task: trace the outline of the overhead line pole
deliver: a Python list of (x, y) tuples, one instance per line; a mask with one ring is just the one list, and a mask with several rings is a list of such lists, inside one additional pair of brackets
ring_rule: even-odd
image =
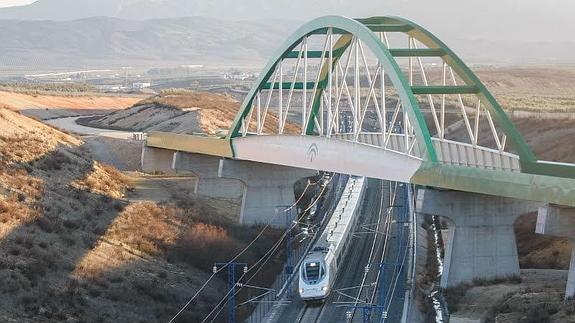
[(243, 272), (247, 274), (248, 268), (246, 263), (233, 262), (229, 263), (220, 262), (214, 264), (213, 270), (214, 274), (218, 272), (218, 267), (222, 267), (227, 266), (228, 276), (228, 319), (228, 323), (236, 323), (235, 305), (235, 301), (236, 271), (236, 267), (240, 266), (243, 267)]

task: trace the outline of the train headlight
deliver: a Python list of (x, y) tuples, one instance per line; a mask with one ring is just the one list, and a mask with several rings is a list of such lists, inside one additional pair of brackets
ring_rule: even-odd
[(299, 288), (299, 292), (300, 294), (304, 292), (304, 289), (303, 288)]
[(327, 286), (323, 286), (322, 289), (322, 291), (327, 292), (329, 289), (329, 287)]

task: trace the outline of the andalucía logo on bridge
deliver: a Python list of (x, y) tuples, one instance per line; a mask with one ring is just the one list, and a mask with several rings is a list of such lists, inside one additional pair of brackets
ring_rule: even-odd
[(315, 158), (316, 158), (319, 152), (318, 146), (314, 143), (312, 143), (308, 149), (307, 152), (307, 158), (311, 164)]

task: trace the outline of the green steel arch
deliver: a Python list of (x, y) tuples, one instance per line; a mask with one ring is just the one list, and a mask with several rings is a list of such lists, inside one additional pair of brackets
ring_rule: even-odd
[[(288, 55), (305, 37), (315, 34), (325, 34), (330, 27), (343, 35), (334, 45), (332, 58), (334, 63), (342, 57), (344, 52), (350, 44), (353, 36), (359, 38), (372, 52), (379, 59), (397, 92), (415, 129), (415, 133), (418, 141), (426, 153), (426, 162), (437, 163), (437, 153), (432, 143), (430, 133), (412, 88), (401, 70), (390, 49), (378, 38), (374, 32), (383, 30), (403, 32), (409, 35), (429, 48), (437, 50), (440, 56), (465, 82), (469, 86), (475, 89), (474, 93), (480, 98), (493, 117), (495, 122), (503, 131), (520, 158), (522, 171), (542, 174), (551, 173), (537, 168), (537, 159), (529, 146), (493, 96), (479, 79), (463, 61), (450, 49), (430, 32), (418, 25), (406, 19), (395, 17), (375, 17), (360, 19), (354, 19), (338, 16), (324, 16), (311, 21), (301, 27), (286, 40), (282, 46), (276, 51), (264, 69), (256, 84), (250, 91), (245, 99), (228, 135), (228, 139), (238, 137), (241, 125), (241, 120), (246, 117), (252, 108), (255, 95), (261, 90), (272, 75), (278, 63)], [(314, 98), (307, 120), (306, 131), (307, 135), (313, 135), (314, 129), (313, 117), (317, 114), (319, 107), (319, 101), (324, 90), (329, 67), (326, 63), (322, 70), (317, 92)]]
[(479, 79), (463, 61), (445, 44), (430, 32), (422, 27), (407, 19), (396, 17), (371, 17), (373, 18), (360, 19), (361, 22), (367, 24), (404, 24), (411, 27), (407, 33), (430, 48), (436, 48), (442, 50), (445, 55), (442, 57), (467, 84), (472, 84), (479, 90), (477, 94), (483, 101), (488, 103), (488, 107), (497, 124), (501, 126), (504, 132), (511, 141), (513, 146), (520, 157), (520, 161), (531, 163), (536, 161), (536, 157), (522, 136), (507, 115), (493, 96)]
[[(437, 156), (431, 141), (431, 137), (423, 116), (418, 106), (417, 101), (397, 63), (387, 48), (367, 26), (355, 20), (339, 16), (325, 16), (311, 21), (299, 28), (280, 48), (272, 57), (260, 76), (255, 86), (251, 89), (243, 103), (239, 112), (234, 121), (228, 135), (228, 140), (238, 136), (241, 125), (241, 120), (249, 114), (256, 93), (263, 88), (265, 84), (272, 74), (280, 60), (284, 58), (307, 36), (317, 33), (326, 33), (329, 28), (334, 28), (343, 33), (347, 33), (357, 37), (366, 44), (377, 57), (387, 72), (402, 101), (405, 105), (410, 119), (414, 124), (416, 136), (419, 143), (424, 145), (428, 161), (437, 162)], [(319, 105), (317, 100), (320, 96), (316, 95), (309, 115), (315, 114)], [(345, 50), (333, 51), (340, 55), (334, 55), (333, 60), (339, 59)], [(334, 47), (344, 47), (348, 45), (337, 42)], [(307, 130), (309, 136), (313, 126), (308, 125)], [(320, 84), (326, 81), (320, 79)], [(307, 119), (314, 121), (311, 117)]]

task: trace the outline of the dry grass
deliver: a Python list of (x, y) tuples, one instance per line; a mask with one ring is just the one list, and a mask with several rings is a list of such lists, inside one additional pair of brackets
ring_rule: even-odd
[(535, 230), (537, 215), (533, 213), (520, 216), (515, 224), (515, 229), (519, 259), (521, 268), (561, 269), (568, 269), (571, 256), (572, 243), (568, 239), (536, 234)]
[(0, 107), (18, 111), (35, 109), (39, 110), (68, 109), (76, 111), (83, 110), (91, 110), (122, 109), (130, 106), (141, 100), (143, 96), (107, 96), (102, 94), (92, 93), (74, 93), (70, 92), (60, 93), (49, 92), (27, 93), (21, 93), (13, 92), (0, 88)]
[(94, 93), (99, 92), (99, 90), (93, 86), (87, 83), (8, 83), (4, 84), (0, 84), (0, 90), (10, 92), (21, 93), (33, 95), (49, 93), (58, 95), (69, 94)]
[[(181, 261), (202, 269), (210, 271), (212, 263), (230, 258), (257, 235), (260, 227), (244, 227), (229, 221), (224, 216), (215, 216), (214, 210), (199, 204), (187, 208), (183, 208), (170, 204), (157, 204), (150, 201), (128, 205), (118, 216), (102, 236), (98, 245), (84, 259), (79, 267), (80, 271), (76, 274), (83, 277), (85, 269), (91, 277), (95, 271), (89, 268), (88, 263), (98, 263), (90, 260), (91, 254), (97, 255), (102, 253), (97, 249), (108, 244), (119, 246), (140, 257), (147, 258), (157, 256), (166, 257), (174, 261)], [(258, 240), (253, 250), (246, 254), (246, 260), (254, 260), (260, 252), (265, 249), (265, 239), (276, 240), (279, 236), (278, 230), (268, 229), (266, 234)]]
[[(112, 168), (93, 161), (80, 140), (11, 111), (0, 110), (0, 321), (45, 322), (72, 321), (76, 322), (167, 321), (199, 286), (208, 278), (213, 262), (228, 260), (259, 233), (261, 227), (244, 227), (232, 222), (201, 201), (187, 201), (183, 205), (145, 203), (128, 205), (118, 199), (126, 187), (120, 173)], [(214, 280), (193, 306), (194, 310), (183, 314), (191, 321), (198, 321), (225, 292), (224, 276)], [(268, 230), (239, 261), (251, 263), (258, 259), (281, 234), (275, 230)], [(257, 283), (270, 284), (280, 267), (272, 263), (258, 278)]]
[[(230, 222), (199, 203), (188, 204), (185, 209), (172, 204), (160, 204), (146, 202), (129, 205), (122, 210), (101, 236), (93, 249), (86, 253), (75, 268), (72, 276), (82, 282), (106, 281), (128, 268), (145, 264), (147, 268), (160, 266), (165, 269), (157, 271), (157, 278), (150, 278), (142, 272), (137, 280), (133, 280), (133, 290), (145, 300), (151, 299), (157, 304), (165, 304), (153, 314), (160, 320), (168, 320), (178, 309), (165, 310), (174, 306), (174, 291), (166, 290), (164, 286), (173, 279), (174, 271), (184, 274), (194, 268), (200, 268), (207, 276), (214, 262), (226, 261), (232, 257), (259, 233), (260, 227), (244, 227)], [(225, 291), (225, 287), (219, 286), (220, 278), (225, 279), (225, 275), (216, 280), (216, 286), (211, 286), (206, 292), (202, 293), (199, 301), (193, 306), (193, 310), (184, 313), (183, 317), (193, 321), (200, 320), (216, 301), (214, 295), (221, 295)], [(277, 240), (281, 232), (269, 229), (240, 260), (251, 263), (260, 257), (273, 241)], [(261, 284), (270, 284), (277, 274), (280, 267), (274, 264), (261, 272), (255, 282)], [(112, 297), (120, 299), (126, 298), (132, 293), (128, 291), (123, 293), (115, 292)], [(186, 290), (185, 296), (191, 292), (194, 288)]]
[(76, 188), (88, 191), (95, 194), (104, 195), (118, 199), (123, 197), (125, 188), (128, 186), (126, 177), (114, 167), (97, 162), (93, 162), (93, 171), (85, 176), (84, 178), (74, 181), (71, 185)]
[(22, 116), (14, 112), (0, 108), (0, 139), (0, 151), (5, 162), (10, 163), (25, 163), (37, 160), (55, 150), (58, 145), (72, 147), (79, 146), (82, 142), (72, 136), (65, 134), (39, 122)]

